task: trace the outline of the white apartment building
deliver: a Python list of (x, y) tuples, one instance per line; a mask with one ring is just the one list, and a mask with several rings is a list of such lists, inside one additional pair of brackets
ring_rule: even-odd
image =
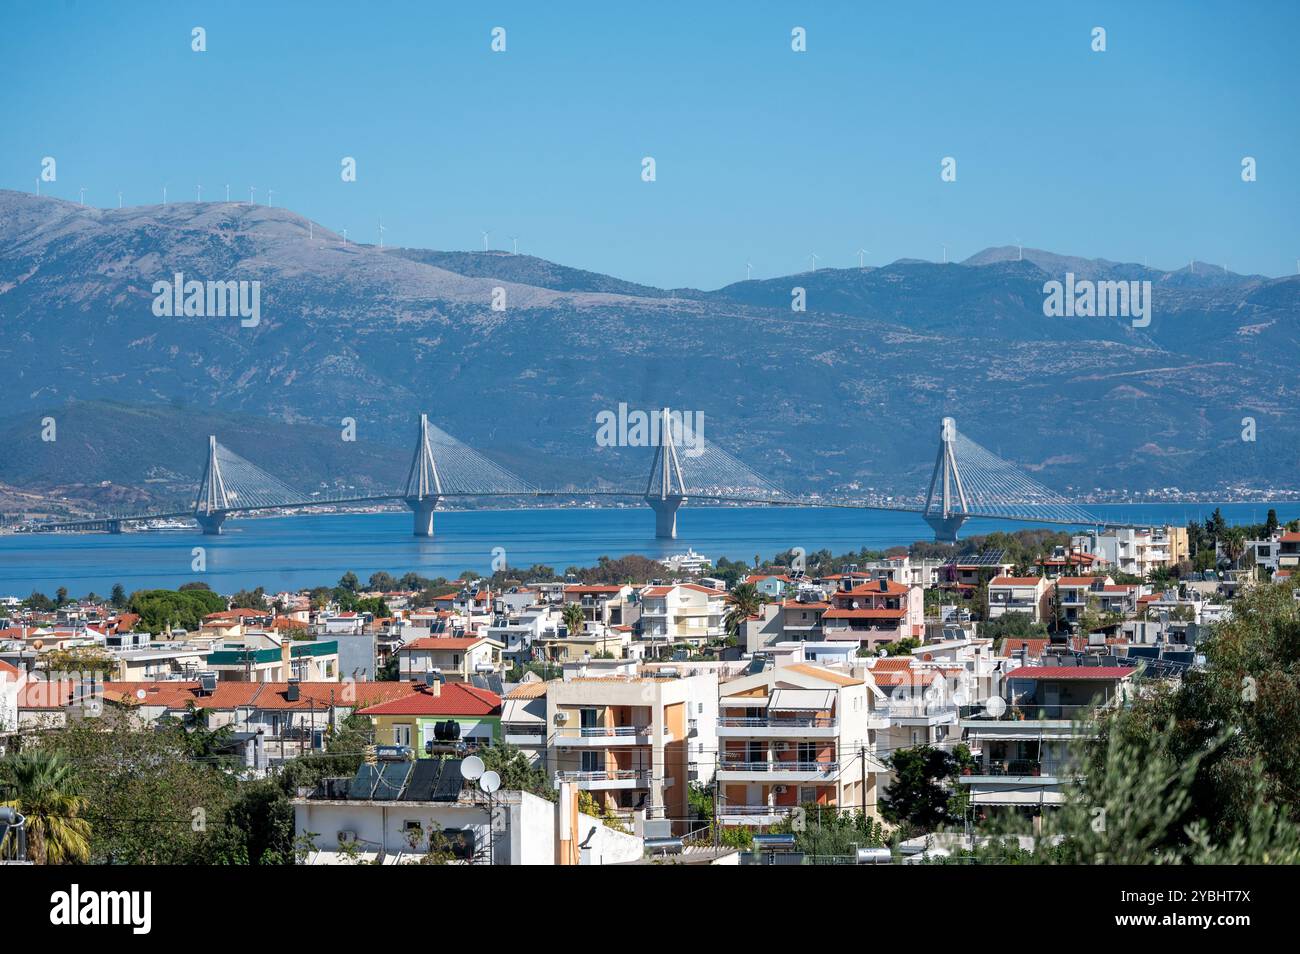
[(699, 645), (725, 636), (726, 592), (691, 583), (645, 587), (640, 593), (640, 621), (642, 639), (667, 644), (682, 642)]

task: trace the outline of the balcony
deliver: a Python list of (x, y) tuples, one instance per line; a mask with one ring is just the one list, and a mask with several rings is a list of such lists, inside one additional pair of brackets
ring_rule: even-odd
[(544, 745), (546, 740), (545, 725), (505, 724), (502, 729), (504, 741), (508, 744), (525, 747), (532, 747)]
[(920, 701), (889, 701), (886, 710), (892, 724), (901, 725), (934, 725), (956, 720), (959, 713), (958, 707), (952, 704)]
[(719, 822), (723, 825), (765, 826), (779, 823), (791, 814), (793, 808), (789, 806), (761, 805), (724, 805), (717, 808)]
[(787, 718), (755, 717), (723, 717), (717, 719), (717, 733), (720, 737), (745, 738), (801, 738), (834, 737), (839, 733), (839, 719), (832, 716), (795, 716)]
[[(646, 725), (641, 726), (592, 726), (558, 729), (555, 736), (555, 745), (565, 747), (598, 747), (619, 744), (650, 745), (653, 741), (653, 727)], [(672, 740), (672, 733), (665, 728), (663, 735), (665, 743)]]
[(961, 727), (973, 741), (984, 740), (1011, 740), (1035, 738), (1048, 734), (1055, 738), (1089, 738), (1094, 732), (1082, 721), (1097, 705), (1075, 705), (1043, 704), (1023, 702), (1008, 704), (1006, 710), (994, 717), (981, 707), (969, 707), (962, 710)]
[[(559, 771), (554, 774), (557, 787), (560, 782), (572, 782), (577, 784), (579, 789), (592, 791), (597, 790), (635, 789), (648, 788), (651, 782), (651, 773), (647, 770), (601, 770), (597, 771)], [(663, 784), (668, 784), (669, 779), (665, 779)]]
[(718, 772), (719, 782), (769, 781), (775, 783), (805, 783), (824, 782), (833, 778), (839, 771), (839, 761), (796, 761), (792, 760), (750, 761), (724, 759), (720, 764)]
[(1044, 784), (1053, 784), (1067, 778), (1073, 778), (1077, 773), (1076, 767), (1066, 760), (1054, 759), (1022, 759), (1006, 760), (990, 759), (987, 764), (975, 767), (960, 777), (963, 782), (996, 779), (1013, 779), (1017, 780), (1038, 779)]

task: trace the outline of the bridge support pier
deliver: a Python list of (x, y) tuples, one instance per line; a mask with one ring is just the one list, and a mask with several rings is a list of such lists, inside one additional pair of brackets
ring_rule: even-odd
[(406, 504), (413, 512), (413, 536), (430, 538), (434, 537), (434, 513), (440, 497), (432, 496), (406, 498)]
[(675, 539), (677, 535), (676, 528), (677, 511), (685, 501), (686, 497), (673, 495), (666, 497), (654, 497), (648, 496), (644, 498), (655, 514), (655, 536), (659, 539)]
[(936, 543), (955, 543), (957, 539), (957, 533), (967, 519), (966, 515), (955, 513), (944, 516), (936, 514), (928, 514), (923, 517), (934, 530)]
[(122, 521), (118, 520), (109, 520), (106, 525), (106, 529), (109, 534), (122, 534)]
[(222, 526), (227, 516), (227, 511), (216, 510), (211, 512), (196, 511), (195, 518), (201, 530), (204, 535), (220, 535), (222, 531)]

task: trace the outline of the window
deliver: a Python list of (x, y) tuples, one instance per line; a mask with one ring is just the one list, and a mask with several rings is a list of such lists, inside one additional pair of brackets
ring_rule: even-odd
[(412, 727), (408, 724), (395, 724), (393, 727), (393, 744), (396, 745), (410, 746)]
[(586, 772), (601, 772), (605, 769), (603, 752), (593, 752), (585, 751), (581, 753), (581, 771)]

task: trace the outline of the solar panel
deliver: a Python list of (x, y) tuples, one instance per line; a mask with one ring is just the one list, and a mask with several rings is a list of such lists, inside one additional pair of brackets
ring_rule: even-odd
[(364, 762), (359, 768), (348, 789), (348, 797), (352, 799), (365, 800), (370, 798), (379, 774), (378, 767)]
[(375, 800), (385, 801), (397, 799), (405, 786), (406, 780), (411, 771), (412, 765), (408, 762), (387, 762), (382, 764), (377, 782), (372, 797)]
[(1130, 645), (1128, 648), (1128, 656), (1131, 658), (1156, 659), (1159, 654), (1159, 648), (1155, 646), (1136, 646)]
[(432, 800), (443, 762), (437, 759), (422, 759), (417, 761), (407, 784), (405, 799), (415, 801), (428, 801)]
[(1005, 553), (1004, 549), (989, 549), (976, 554), (963, 554), (950, 558), (945, 565), (952, 566), (958, 565), (969, 566), (997, 566), (1007, 562), (1003, 558)]
[(433, 792), (431, 800), (436, 801), (456, 801), (459, 797), (463, 787), (464, 781), (461, 771), (461, 760), (455, 759), (450, 759), (442, 762), (442, 769)]
[(492, 674), (487, 677), (488, 690), (499, 696), (505, 695), (502, 677), (498, 674)]

